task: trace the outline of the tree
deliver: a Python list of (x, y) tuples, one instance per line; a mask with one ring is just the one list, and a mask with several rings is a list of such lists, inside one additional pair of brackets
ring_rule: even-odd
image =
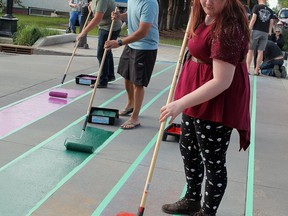
[(288, 8), (288, 1), (286, 0), (278, 0), (279, 7), (282, 8)]
[[(6, 7), (6, 6), (3, 2), (3, 0), (0, 0), (0, 11), (2, 11), (3, 12)], [(13, 0), (13, 3), (14, 5), (17, 4), (22, 7), (25, 7), (22, 5), (22, 1), (20, 0)], [(5, 3), (7, 2), (6, 0)]]
[(169, 30), (180, 29), (186, 26), (187, 24), (190, 11), (190, 4), (191, 0), (159, 0), (159, 6), (160, 10), (159, 17), (159, 27), (160, 31), (163, 30)]

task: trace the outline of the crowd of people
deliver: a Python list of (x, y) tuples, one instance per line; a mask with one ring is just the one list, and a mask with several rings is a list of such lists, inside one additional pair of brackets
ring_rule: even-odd
[(259, 75), (261, 74), (270, 76), (274, 76), (278, 78), (286, 78), (287, 74), (285, 66), (283, 65), (285, 52), (284, 53), (283, 49), (285, 42), (283, 34), (282, 36), (281, 28), (275, 26), (275, 17), (274, 13), (266, 4), (266, 0), (258, 0), (258, 4), (253, 7), (252, 13), (252, 17), (249, 24), (249, 27), (251, 31), (251, 40), (249, 50), (247, 57), (247, 66), (249, 70), (254, 54), (254, 70), (249, 74)]

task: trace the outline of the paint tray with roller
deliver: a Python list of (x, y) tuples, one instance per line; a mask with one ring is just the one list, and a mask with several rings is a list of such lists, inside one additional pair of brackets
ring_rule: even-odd
[[(92, 110), (92, 106), (96, 93), (97, 88), (102, 72), (104, 65), (105, 60), (107, 53), (107, 49), (105, 49), (104, 52), (100, 66), (96, 80), (90, 99), (87, 109), (87, 110), (84, 123), (82, 127), (82, 130), (79, 138), (75, 138), (75, 136), (71, 138), (67, 138), (64, 143), (65, 146), (67, 150), (78, 151), (80, 151), (88, 153), (93, 153), (95, 149), (92, 147), (91, 142), (98, 138), (93, 137), (95, 136), (90, 136), (88, 129), (87, 125), (91, 115), (90, 115)], [(109, 33), (107, 40), (110, 40), (114, 23), (114, 19), (112, 21)], [(118, 10), (116, 6), (115, 11)]]

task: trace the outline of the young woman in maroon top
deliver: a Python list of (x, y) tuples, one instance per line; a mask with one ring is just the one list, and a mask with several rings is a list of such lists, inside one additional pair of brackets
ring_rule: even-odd
[[(250, 116), (249, 112), (250, 88), (246, 59), (249, 40), (249, 32), (247, 16), (240, 0), (194, 0), (191, 34), (188, 44), (189, 53), (193, 56), (184, 65), (176, 87), (174, 101), (161, 108), (160, 122), (171, 116), (170, 124), (182, 112), (180, 148), (184, 164), (187, 186), (185, 197), (172, 204), (166, 204), (161, 207), (163, 211), (170, 214), (185, 214), (197, 216), (215, 216), (227, 186), (226, 154), (233, 128), (238, 129), (240, 140), (240, 149), (246, 150), (250, 143)], [(205, 191), (202, 205), (200, 205), (202, 196), (201, 191), (202, 182), (205, 175)], [(204, 166), (206, 171), (204, 175)]]

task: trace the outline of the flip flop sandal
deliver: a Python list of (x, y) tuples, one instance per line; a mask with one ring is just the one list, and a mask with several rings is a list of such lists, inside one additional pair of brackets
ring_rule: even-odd
[(132, 113), (133, 112), (133, 108), (128, 108), (130, 109), (126, 109), (119, 112), (119, 116), (126, 116)]
[(129, 121), (127, 121), (120, 126), (121, 128), (125, 130), (126, 129), (133, 129), (141, 125), (140, 124), (139, 122), (132, 122), (128, 120)]

